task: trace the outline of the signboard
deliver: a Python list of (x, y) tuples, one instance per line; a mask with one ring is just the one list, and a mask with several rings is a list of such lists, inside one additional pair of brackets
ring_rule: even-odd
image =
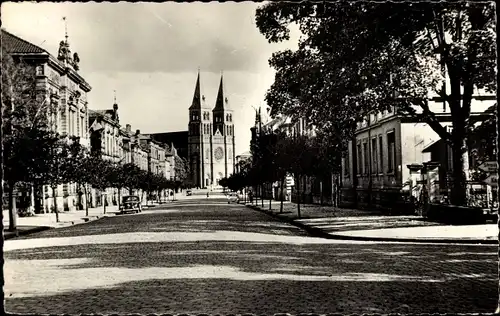
[(492, 174), (487, 178), (483, 181), (487, 184), (493, 187), (497, 187), (498, 185), (498, 174)]
[(489, 161), (485, 162), (477, 167), (484, 172), (493, 173), (498, 171), (498, 165), (496, 161)]

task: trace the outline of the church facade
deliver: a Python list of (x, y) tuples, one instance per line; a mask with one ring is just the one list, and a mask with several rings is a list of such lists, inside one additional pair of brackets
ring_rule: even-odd
[(207, 103), (204, 96), (201, 92), (200, 73), (198, 73), (192, 104), (189, 108), (189, 114), (187, 150), (187, 159), (190, 169), (190, 181), (194, 187), (206, 188), (212, 186), (218, 186), (220, 180), (233, 174), (235, 166), (235, 143), (233, 113), (229, 105), (229, 102), (225, 94), (223, 76), (221, 76), (217, 97), (213, 109)]

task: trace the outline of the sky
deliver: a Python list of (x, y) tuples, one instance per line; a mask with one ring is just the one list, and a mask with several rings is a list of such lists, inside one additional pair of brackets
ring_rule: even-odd
[(66, 17), (71, 52), (77, 52), (80, 58), (80, 74), (93, 87), (88, 96), (89, 109), (104, 109), (112, 107), (115, 89), (121, 125), (131, 124), (133, 130), (139, 129), (143, 133), (165, 132), (187, 130), (188, 120), (188, 109), (192, 101), (198, 68), (200, 68), (202, 91), (208, 103), (214, 105), (222, 70), (224, 77), (225, 91), (234, 114), (236, 145), (236, 153), (240, 154), (249, 150), (250, 130), (255, 118), (254, 107), (265, 107), (264, 94), (274, 81), (274, 71), (267, 62), (273, 53), (284, 49), (296, 49), (299, 36), (298, 29), (292, 29), (290, 41), (270, 45), (255, 25), (255, 11), (262, 3), (245, 2), (239, 3), (173, 3), (63, 3), (8, 2), (1, 4), (2, 28), (46, 50), (56, 57), (60, 41), (64, 39), (66, 27), (62, 17)]

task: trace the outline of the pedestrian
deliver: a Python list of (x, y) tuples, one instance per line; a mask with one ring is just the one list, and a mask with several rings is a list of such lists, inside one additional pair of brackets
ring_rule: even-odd
[(207, 200), (209, 197), (209, 192), (207, 192)]

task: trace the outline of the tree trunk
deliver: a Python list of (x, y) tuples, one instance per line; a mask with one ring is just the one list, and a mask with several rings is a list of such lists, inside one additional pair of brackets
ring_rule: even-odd
[(263, 209), (264, 205), (264, 186), (263, 184), (259, 187), (261, 187), (261, 206)]
[(323, 206), (323, 181), (320, 181), (320, 205)]
[(56, 222), (59, 222), (59, 217), (57, 201), (57, 186), (52, 186), (51, 189), (52, 189), (54, 204), (54, 209), (56, 216)]
[(300, 194), (300, 176), (297, 176), (296, 179), (297, 179), (296, 183), (297, 191), (297, 204), (298, 218), (300, 218), (300, 201), (301, 203)]
[(103, 199), (103, 214), (106, 214), (106, 208), (107, 198), (107, 194), (104, 194), (102, 195)]
[(118, 188), (117, 200), (117, 204), (118, 210), (120, 209), (121, 193), (121, 188)]
[(306, 201), (305, 197), (306, 199), (307, 183), (308, 178), (306, 175), (303, 182), (303, 193), (302, 191), (303, 198), (302, 203), (304, 204), (308, 204), (304, 202), (306, 202)]
[(467, 204), (467, 198), (468, 194), (466, 185), (468, 178), (468, 173), (469, 163), (467, 146), (464, 137), (460, 137), (460, 135), (454, 135), (456, 139), (452, 148), (453, 176), (451, 195), (450, 202), (454, 205), (463, 206)]
[(9, 183), (8, 186), (9, 212), (9, 229), (7, 229), (11, 232), (16, 232), (16, 236), (17, 234), (17, 216), (16, 201), (14, 195), (14, 188), (15, 184)]
[(85, 206), (86, 216), (89, 216), (88, 197), (88, 192), (87, 185), (86, 183), (83, 185), (85, 197)]
[(330, 198), (331, 200), (332, 206), (336, 207), (335, 202), (335, 197), (334, 195), (336, 194), (335, 187), (335, 182), (334, 175), (332, 172), (331, 177), (331, 194)]
[(271, 206), (272, 196), (273, 198), (272, 191), (272, 183), (271, 186), (271, 194), (269, 198), (269, 208), (270, 212), (272, 208)]
[(283, 177), (281, 180), (281, 189), (280, 196), (281, 194), (280, 199), (280, 213), (284, 212), (283, 211), (283, 202), (284, 194), (283, 190), (284, 184), (285, 179)]

